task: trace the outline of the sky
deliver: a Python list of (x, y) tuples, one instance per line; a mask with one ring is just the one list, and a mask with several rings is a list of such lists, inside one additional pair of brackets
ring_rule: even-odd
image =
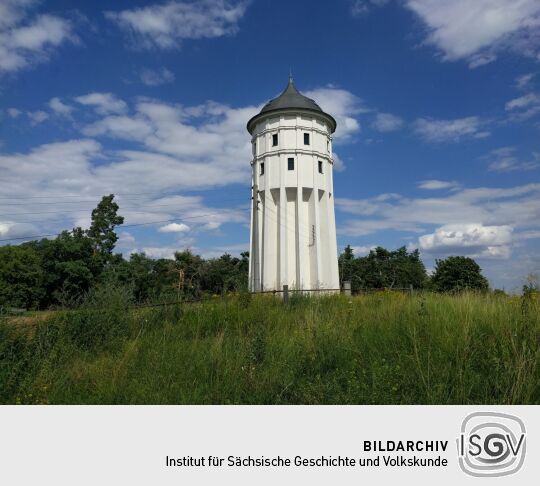
[(338, 248), (351, 244), (359, 257), (375, 246), (418, 248), (429, 272), (437, 260), (454, 254), (474, 257), (493, 286), (515, 292), (530, 273), (540, 273), (540, 0), (278, 0), (122, 1), (0, 0), (0, 244), (18, 244), (39, 235), (51, 235), (76, 226), (89, 227), (91, 210), (103, 195), (114, 193), (125, 220), (116, 249), (126, 256), (137, 250), (157, 259), (187, 248), (206, 257), (249, 250), (250, 137), (245, 127), (247, 120), (284, 89), (291, 69), (298, 89), (336, 118), (334, 179)]

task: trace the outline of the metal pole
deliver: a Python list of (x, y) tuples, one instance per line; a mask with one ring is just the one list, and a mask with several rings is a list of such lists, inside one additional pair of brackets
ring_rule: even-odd
[(289, 292), (288, 285), (283, 285), (283, 302), (286, 304), (288, 304), (289, 298)]

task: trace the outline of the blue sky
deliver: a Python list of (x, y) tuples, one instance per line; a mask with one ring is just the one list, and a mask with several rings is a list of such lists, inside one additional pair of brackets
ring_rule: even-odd
[(244, 124), (262, 105), (283, 90), (291, 67), (298, 88), (316, 101), (339, 121), (334, 143), (336, 159), (334, 185), (339, 248), (351, 243), (359, 256), (374, 246), (419, 248), (429, 269), (436, 259), (455, 254), (475, 257), (494, 286), (517, 290), (528, 273), (540, 273), (540, 6), (539, 0), (447, 0), (226, 1), (222, 0), (147, 2), (0, 0), (0, 244), (18, 244), (27, 235), (51, 234), (76, 225), (88, 226), (91, 210), (102, 195), (115, 192), (126, 220), (117, 249), (125, 254), (141, 250), (154, 257), (168, 256), (185, 247), (209, 257), (249, 249), (250, 140)]

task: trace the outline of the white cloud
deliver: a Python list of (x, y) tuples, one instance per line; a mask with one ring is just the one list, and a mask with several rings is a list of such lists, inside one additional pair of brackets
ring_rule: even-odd
[(469, 61), (469, 67), (472, 69), (494, 62), (497, 58), (496, 55), (489, 53), (485, 54), (476, 54), (472, 56), (471, 57)]
[(157, 86), (173, 82), (175, 78), (174, 74), (170, 71), (164, 67), (159, 70), (144, 69), (141, 73), (140, 78), (143, 84), (150, 86)]
[(73, 108), (70, 106), (62, 102), (58, 97), (55, 97), (50, 100), (48, 104), (51, 109), (58, 114), (66, 116), (70, 114)]
[(424, 21), (428, 28), (427, 42), (439, 48), (443, 54), (443, 60), (452, 61), (463, 59), (468, 60), (471, 68), (493, 61), (501, 50), (511, 49), (522, 54), (536, 58), (540, 52), (540, 38), (537, 30), (540, 19), (540, 3), (536, 0), (455, 0), (443, 2), (439, 0), (405, 0), (406, 6), (413, 11)]
[(178, 47), (183, 39), (190, 39), (213, 38), (235, 34), (238, 30), (238, 23), (245, 13), (247, 6), (247, 1), (233, 2), (225, 0), (201, 0), (196, 2), (176, 1), (117, 12), (109, 11), (105, 13), (106, 18), (116, 23), (131, 36), (133, 41), (137, 47), (150, 48), (156, 47), (166, 49)]
[(389, 132), (399, 130), (403, 125), (403, 120), (398, 116), (388, 113), (378, 113), (373, 123), (373, 127), (377, 130), (381, 132)]
[(529, 94), (513, 99), (505, 104), (505, 109), (508, 111), (519, 109), (526, 108), (532, 105), (540, 104), (540, 97), (535, 93), (529, 93)]
[(111, 113), (122, 113), (126, 111), (127, 107), (126, 103), (115, 96), (111, 93), (101, 93), (96, 92), (74, 98), (76, 102), (86, 106), (92, 106), (98, 114), (105, 115)]
[(374, 245), (364, 245), (362, 246), (351, 246), (353, 252), (356, 257), (368, 255), (372, 249), (373, 250), (378, 246)]
[(534, 76), (534, 73), (529, 73), (517, 77), (515, 80), (516, 84), (517, 89), (523, 89), (527, 87), (530, 83)]
[(130, 233), (126, 231), (122, 231), (121, 233), (120, 231), (119, 237), (116, 243), (116, 247), (120, 249), (128, 249), (132, 248), (135, 242), (136, 241), (134, 236)]
[(424, 235), (419, 237), (418, 242), (420, 249), (425, 252), (438, 255), (459, 254), (464, 254), (469, 256), (501, 258), (508, 258), (511, 252), (512, 234), (513, 229), (510, 225), (488, 226), (473, 223), (471, 224), (453, 224), (445, 225), (436, 229), (434, 233)]
[[(248, 235), (251, 143), (244, 123), (261, 108), (256, 106), (234, 108), (210, 101), (193, 107), (166, 103), (151, 99), (140, 99), (131, 106), (108, 93), (93, 93), (74, 99), (82, 105), (72, 112), (74, 126), (89, 138), (38, 146), (28, 152), (0, 155), (0, 198), (32, 193), (32, 198), (0, 212), (0, 221), (35, 221), (38, 231), (31, 234), (48, 233), (77, 225), (88, 226), (90, 213), (102, 194), (119, 194), (120, 213), (125, 217), (125, 224), (161, 222), (160, 227), (171, 222), (176, 230), (184, 225), (191, 227), (190, 237), (210, 230), (219, 238), (221, 226), (231, 223), (244, 225)], [(241, 183), (247, 192), (222, 194), (213, 205), (206, 204), (202, 197), (181, 195), (181, 191), (208, 190)], [(87, 201), (80, 204), (68, 204), (69, 199), (42, 204), (36, 197), (59, 195), (74, 195)], [(116, 142), (110, 146), (117, 147), (121, 141), (122, 150), (104, 148), (97, 140), (105, 142), (109, 138)], [(149, 225), (149, 231), (159, 235), (157, 226)], [(341, 114), (348, 113), (346, 107), (341, 106)], [(336, 155), (336, 171), (341, 164)], [(111, 109), (122, 114), (108, 113)], [(338, 99), (345, 97), (341, 90)], [(133, 198), (129, 194), (141, 194)], [(131, 241), (130, 248), (137, 246)]]
[(42, 14), (29, 19), (29, 11), (35, 2), (26, 0), (3, 0), (0, 6), (0, 73), (13, 72), (29, 67), (36, 63), (46, 61), (54, 49), (68, 41), (77, 42), (71, 22), (58, 16)]
[(351, 5), (351, 14), (356, 17), (364, 15), (370, 11), (371, 7), (375, 6), (376, 7), (381, 7), (387, 4), (390, 0), (354, 0)]
[(114, 137), (129, 140), (142, 140), (152, 133), (152, 129), (146, 121), (140, 118), (125, 116), (108, 116), (82, 128), (82, 133), (87, 136), (91, 136), (110, 135)]
[(136, 249), (132, 250), (131, 253), (144, 253), (148, 257), (154, 259), (174, 259), (174, 253), (182, 250), (178, 247), (142, 247), (144, 248)]
[(333, 169), (338, 172), (343, 172), (346, 168), (345, 164), (335, 151), (333, 153), (333, 160), (334, 164), (333, 165)]
[[(167, 195), (168, 192), (186, 189), (207, 188), (231, 182), (222, 176), (228, 169), (226, 162), (219, 168), (204, 162), (195, 163), (152, 152), (105, 152), (96, 141), (83, 139), (43, 145), (28, 153), (0, 155), (0, 196), (3, 200), (22, 194), (32, 194), (32, 197), (15, 205), (6, 205), (0, 212), (0, 221), (4, 224), (10, 221), (14, 223), (34, 222), (36, 227), (25, 235), (48, 233), (79, 225), (87, 228), (90, 214), (102, 195), (111, 193), (120, 194), (117, 199), (126, 224), (135, 224), (176, 220), (180, 223), (185, 219), (190, 228), (199, 223), (202, 231), (218, 228), (225, 223), (235, 223), (246, 224), (249, 219), (249, 207), (247, 197), (223, 198), (219, 202), (219, 207), (208, 207), (200, 196)], [(242, 161), (245, 166), (243, 172), (237, 171), (235, 182), (249, 174), (249, 157)], [(59, 201), (52, 197), (57, 194), (77, 196), (72, 200), (66, 198)], [(13, 233), (20, 226), (9, 229), (9, 237), (14, 237)], [(149, 225), (150, 232), (154, 230), (155, 226)]]
[(529, 160), (519, 160), (515, 153), (516, 151), (515, 147), (508, 146), (493, 150), (486, 156), (482, 157), (489, 161), (488, 170), (496, 172), (501, 172), (522, 171), (533, 170), (540, 167), (540, 153), (533, 153)]
[(168, 232), (181, 233), (190, 231), (190, 227), (183, 223), (171, 223), (164, 226), (160, 227), (158, 231), (161, 232)]
[(485, 226), (510, 226), (519, 232), (540, 229), (540, 184), (528, 184), (506, 188), (489, 188), (459, 189), (439, 197), (408, 198), (397, 194), (383, 194), (369, 199), (358, 199), (336, 198), (336, 206), (340, 211), (356, 216), (356, 219), (346, 221), (339, 230), (340, 234), (351, 236), (362, 236), (384, 230), (391, 230), (421, 233), (425, 231), (425, 226), (440, 226), (456, 224), (481, 224)]
[(453, 189), (460, 187), (458, 183), (454, 181), (430, 180), (423, 180), (418, 183), (418, 187), (422, 189), (430, 190)]
[(15, 108), (9, 108), (7, 109), (8, 115), (12, 118), (16, 118), (20, 116), (22, 112), (19, 109)]
[(478, 117), (472, 116), (458, 119), (446, 120), (440, 120), (428, 118), (420, 118), (415, 121), (415, 132), (424, 139), (430, 142), (457, 142), (465, 138), (484, 138), (489, 136), (490, 132), (484, 129), (486, 123)]
[(511, 100), (506, 103), (505, 108), (509, 113), (509, 119), (513, 121), (521, 121), (529, 119), (534, 116), (540, 114), (540, 96), (536, 93), (530, 93)]
[(46, 120), (49, 116), (46, 112), (42, 111), (36, 111), (34, 112), (27, 112), (27, 116), (28, 116), (32, 125), (36, 125), (41, 123)]
[(354, 134), (361, 130), (360, 122), (354, 116), (369, 111), (363, 105), (361, 99), (349, 91), (331, 86), (326, 87), (312, 90), (303, 93), (308, 97), (314, 99), (324, 111), (330, 114), (336, 119), (337, 127), (334, 137), (338, 143), (348, 140)]

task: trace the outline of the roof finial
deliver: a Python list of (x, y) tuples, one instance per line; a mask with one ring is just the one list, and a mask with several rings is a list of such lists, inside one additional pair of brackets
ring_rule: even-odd
[(289, 73), (289, 84), (292, 84), (293, 82), (292, 68), (290, 66)]

